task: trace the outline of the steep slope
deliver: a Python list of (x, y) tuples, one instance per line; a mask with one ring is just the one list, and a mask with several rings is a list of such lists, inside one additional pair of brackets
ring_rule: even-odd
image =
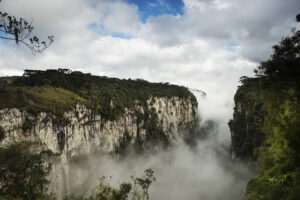
[(13, 142), (28, 140), (39, 144), (55, 152), (69, 151), (83, 144), (88, 148), (89, 140), (99, 145), (101, 137), (110, 138), (109, 151), (117, 151), (126, 143), (138, 143), (140, 147), (145, 148), (145, 140), (157, 140), (161, 142), (167, 142), (178, 132), (184, 134), (192, 131), (198, 117), (197, 110), (197, 102), (193, 94), (183, 87), (161, 83), (152, 83), (142, 80), (123, 80), (94, 76), (64, 69), (43, 71), (33, 70), (26, 70), (23, 77), (2, 78), (0, 89), (0, 124), (3, 135), (0, 141), (2, 145), (7, 145)]
[(29, 112), (16, 108), (8, 108), (0, 110), (0, 126), (4, 134), (1, 140), (1, 145), (8, 145), (16, 142), (27, 141), (37, 145), (41, 148), (48, 149), (56, 153), (69, 153), (77, 150), (83, 153), (88, 153), (96, 146), (106, 145), (106, 147), (101, 149), (108, 152), (121, 153), (122, 149), (131, 143), (136, 145), (140, 148), (145, 148), (152, 143), (167, 143), (180, 134), (183, 136), (188, 136), (195, 126), (197, 121), (197, 107), (193, 105), (190, 98), (183, 99), (175, 96), (171, 98), (161, 97), (154, 97), (148, 100), (146, 106), (140, 106), (137, 100), (135, 108), (125, 108), (125, 111), (115, 120), (110, 120), (106, 119), (100, 114), (94, 114), (92, 110), (88, 108), (82, 103), (76, 104), (73, 109), (65, 111), (62, 116), (63, 122), (56, 116), (51, 113), (44, 112), (40, 112), (34, 115)]
[(268, 61), (261, 63), (256, 71), (256, 78), (241, 77), (242, 84), (238, 89), (235, 96), (235, 106), (233, 119), (229, 123), (232, 139), (231, 149), (233, 158), (250, 159), (256, 162), (258, 167), (257, 176), (251, 180), (248, 184), (246, 195), (248, 199), (291, 199), (295, 200), (300, 198), (300, 122), (300, 31), (296, 31), (291, 37), (287, 37), (282, 40), (279, 45), (274, 46), (275, 52)]
[(99, 152), (113, 153), (119, 155), (125, 154), (127, 148), (131, 147), (136, 151), (152, 150), (159, 145), (165, 147), (177, 137), (181, 137), (188, 140), (197, 126), (198, 118), (197, 101), (193, 94), (186, 88), (165, 83), (152, 83), (142, 80), (124, 80), (99, 77), (67, 70), (60, 69), (56, 70), (38, 71), (26, 70), (23, 77), (0, 78), (0, 146), (6, 146), (19, 142), (27, 141), (39, 150), (50, 150), (59, 155), (50, 177), (52, 183), (50, 188), (60, 199), (69, 193), (71, 175), (69, 171), (70, 163), (87, 155)]

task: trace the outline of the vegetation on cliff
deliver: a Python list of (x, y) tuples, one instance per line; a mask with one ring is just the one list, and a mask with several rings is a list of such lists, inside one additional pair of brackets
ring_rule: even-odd
[(181, 98), (191, 98), (193, 103), (197, 103), (195, 96), (186, 88), (181, 86), (171, 85), (167, 83), (151, 83), (141, 79), (133, 80), (123, 80), (115, 78), (108, 78), (104, 76), (95, 76), (65, 69), (60, 69), (56, 70), (48, 70), (44, 71), (36, 70), (25, 70), (23, 77), (6, 77), (0, 78), (0, 109), (16, 107), (20, 108), (35, 114), (41, 111), (46, 111), (58, 116), (62, 116), (63, 112), (72, 108), (79, 102), (81, 102), (106, 119), (115, 120), (125, 111), (125, 108), (131, 108), (135, 105), (135, 101), (138, 100), (140, 105), (145, 106), (147, 101), (151, 97), (170, 97), (177, 96)]
[(292, 30), (292, 36), (283, 38), (279, 44), (274, 46), (274, 52), (270, 59), (261, 63), (259, 67), (255, 70), (256, 78), (241, 77), (242, 84), (239, 88), (235, 96), (235, 105), (234, 118), (229, 123), (232, 134), (232, 152), (238, 157), (244, 159), (254, 159), (258, 164), (258, 171), (256, 177), (251, 180), (248, 184), (246, 193), (248, 199), (255, 200), (259, 199), (264, 200), (268, 199), (285, 200), (295, 200), (300, 198), (300, 111), (300, 93), (299, 89), (300, 83), (300, 31)]

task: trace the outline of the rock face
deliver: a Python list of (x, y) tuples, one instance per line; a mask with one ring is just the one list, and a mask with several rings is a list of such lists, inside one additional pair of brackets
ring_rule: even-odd
[(85, 105), (78, 103), (75, 108), (64, 113), (64, 121), (57, 123), (56, 117), (48, 113), (42, 112), (35, 116), (16, 108), (9, 108), (0, 110), (0, 127), (2, 127), (5, 133), (4, 137), (0, 142), (1, 147), (17, 142), (24, 141), (29, 141), (40, 149), (48, 149), (60, 155), (59, 163), (53, 167), (53, 171), (51, 177), (53, 183), (52, 190), (61, 198), (63, 194), (67, 194), (69, 186), (68, 162), (72, 157), (80, 155), (86, 155), (99, 150), (107, 152), (111, 152), (120, 153), (125, 146), (131, 144), (140, 144), (141, 148), (146, 148), (145, 143), (150, 139), (152, 134), (158, 134), (170, 142), (175, 137), (179, 135), (186, 136), (190, 133), (197, 123), (198, 119), (198, 113), (197, 102), (193, 102), (190, 98), (184, 98), (174, 97), (170, 98), (162, 97), (153, 97), (147, 101), (147, 105), (141, 106), (137, 100), (133, 109), (125, 109), (125, 112), (115, 121), (106, 120), (102, 116), (94, 114), (92, 110), (88, 109)]
[[(5, 130), (5, 136), (0, 142), (1, 146), (5, 146), (12, 143), (23, 141), (29, 141), (40, 146), (42, 148), (49, 149), (55, 153), (71, 153), (74, 151), (82, 153), (89, 153), (94, 146), (98, 146), (105, 143), (107, 152), (112, 152), (116, 150), (126, 138), (131, 143), (136, 143), (139, 137), (142, 142), (147, 140), (147, 129), (143, 126), (146, 120), (142, 119), (138, 119), (138, 114), (146, 115), (145, 107), (139, 105), (138, 100), (134, 109), (126, 109), (124, 114), (115, 121), (106, 120), (99, 115), (94, 115), (91, 110), (86, 108), (85, 105), (78, 103), (73, 110), (65, 112), (64, 119), (67, 121), (63, 123), (55, 123), (55, 117), (50, 114), (42, 112), (35, 116), (15, 108), (11, 109), (6, 109), (0, 110), (0, 126)], [(146, 109), (154, 111), (154, 115), (157, 115), (157, 126), (170, 141), (177, 133), (188, 134), (196, 124), (198, 116), (197, 105), (189, 99), (180, 99), (177, 97), (169, 98), (159, 98), (155, 97), (148, 100), (148, 104)]]

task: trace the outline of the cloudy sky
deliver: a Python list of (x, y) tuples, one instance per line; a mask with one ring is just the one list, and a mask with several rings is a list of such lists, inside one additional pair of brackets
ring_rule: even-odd
[(15, 75), (21, 75), (23, 69), (28, 68), (32, 69), (67, 68), (74, 70), (79, 70), (97, 75), (102, 75), (123, 78), (142, 78), (150, 81), (161, 82), (168, 82), (185, 86), (190, 88), (203, 90), (208, 94), (204, 103), (200, 101), (200, 108), (206, 117), (228, 118), (232, 115), (233, 97), (240, 75), (253, 75), (252, 71), (259, 62), (268, 58), (272, 51), (271, 47), (279, 41), (281, 37), (289, 34), (292, 27), (297, 26), (295, 19), (296, 14), (300, 12), (300, 0), (167, 0), (3, 0), (0, 4), (0, 10), (5, 11), (12, 15), (23, 17), (33, 22), (35, 34), (42, 39), (49, 35), (54, 35), (55, 41), (44, 53), (33, 56), (30, 51), (24, 47), (5, 41), (0, 41), (0, 76)]

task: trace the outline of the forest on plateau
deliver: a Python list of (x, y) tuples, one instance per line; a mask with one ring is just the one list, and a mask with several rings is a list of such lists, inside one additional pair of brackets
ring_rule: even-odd
[(186, 88), (182, 86), (172, 85), (168, 83), (151, 83), (142, 79), (133, 80), (129, 79), (128, 80), (115, 78), (110, 78), (103, 76), (96, 76), (66, 69), (50, 69), (45, 71), (39, 70), (25, 70), (24, 75), (20, 77), (4, 77), (0, 78), (0, 108), (20, 108), (35, 114), (42, 111), (50, 112), (55, 115), (62, 117), (64, 112), (73, 108), (79, 102), (83, 103), (94, 112), (109, 120), (116, 120), (125, 110), (125, 108), (131, 108), (135, 105), (135, 101), (138, 100), (140, 105), (145, 106), (148, 100), (152, 97), (171, 97), (176, 96), (180, 98), (191, 98), (193, 103), (197, 104), (195, 96)]

